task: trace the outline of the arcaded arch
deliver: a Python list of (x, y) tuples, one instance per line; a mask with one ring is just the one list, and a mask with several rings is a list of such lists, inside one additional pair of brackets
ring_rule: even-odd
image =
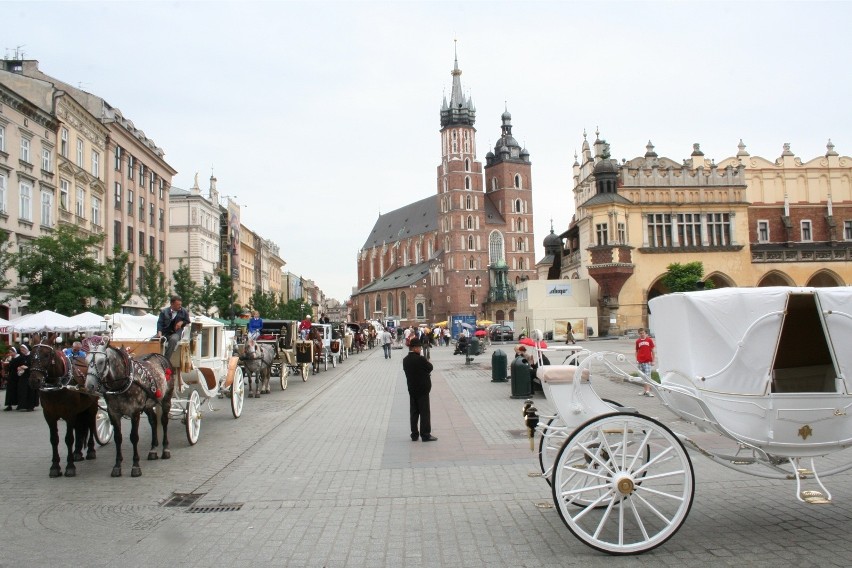
[(772, 270), (762, 277), (757, 284), (758, 287), (779, 286), (795, 286), (795, 282), (786, 274), (776, 270)]
[(806, 285), (814, 287), (832, 287), (843, 286), (844, 284), (841, 278), (834, 272), (828, 269), (821, 269), (813, 274), (808, 280)]
[(713, 289), (731, 287), (736, 287), (736, 283), (727, 275), (723, 273), (719, 272), (713, 272), (705, 277), (705, 282), (713, 282)]

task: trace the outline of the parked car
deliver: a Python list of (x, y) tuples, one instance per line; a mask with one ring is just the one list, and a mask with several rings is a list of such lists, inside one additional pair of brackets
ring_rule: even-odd
[(497, 325), (491, 329), (490, 333), (490, 337), (492, 341), (514, 341), (514, 330), (510, 326), (502, 325)]

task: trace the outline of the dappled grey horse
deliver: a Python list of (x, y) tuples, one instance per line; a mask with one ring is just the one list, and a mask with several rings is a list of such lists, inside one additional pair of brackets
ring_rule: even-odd
[(159, 445), (157, 433), (157, 419), (155, 409), (159, 407), (163, 439), (162, 459), (170, 459), (167, 431), (172, 397), (175, 383), (169, 362), (160, 354), (150, 354), (137, 359), (132, 358), (125, 350), (99, 344), (87, 357), (89, 363), (85, 387), (91, 392), (99, 392), (106, 400), (109, 417), (114, 430), (116, 450), (116, 462), (111, 474), (112, 478), (121, 476), (122, 452), (121, 418), (126, 415), (131, 421), (130, 439), (133, 446), (133, 463), (130, 476), (135, 477), (141, 476), (138, 449), (140, 414), (146, 412), (152, 431), (151, 448), (148, 455), (149, 460), (158, 459), (157, 449)]
[(248, 339), (240, 355), (240, 360), (244, 367), (248, 377), (249, 397), (252, 397), (252, 378), (254, 378), (254, 397), (259, 398), (261, 393), (267, 394), (270, 393), (270, 379), (272, 366), (275, 358), (275, 350), (273, 346), (256, 342), (252, 339)]

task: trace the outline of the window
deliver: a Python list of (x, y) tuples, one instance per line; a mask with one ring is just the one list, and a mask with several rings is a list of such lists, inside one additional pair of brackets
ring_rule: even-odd
[(5, 152), (5, 127), (1, 125), (0, 126), (0, 152)]
[(66, 158), (68, 157), (68, 136), (69, 132), (68, 129), (63, 127), (60, 133), (60, 155)]
[(419, 319), (424, 319), (425, 317), (425, 306), (423, 302), (417, 302), (416, 305), (416, 318)]
[(102, 225), (101, 220), (101, 202), (100, 198), (96, 197), (92, 197), (91, 204), (92, 214), (91, 218), (93, 225), (98, 226), (98, 227)]
[(155, 225), (155, 208), (153, 203), (149, 203), (149, 225), (152, 227), (156, 226)]
[(139, 220), (144, 222), (145, 218), (145, 198), (140, 195), (139, 200)]
[(41, 226), (50, 227), (53, 225), (52, 213), (53, 209), (53, 193), (46, 191), (41, 191)]
[(609, 244), (609, 237), (607, 231), (609, 230), (606, 223), (598, 223), (595, 227), (595, 233), (598, 238), (597, 243), (599, 247)]
[(114, 202), (116, 210), (121, 208), (122, 191), (121, 184), (117, 182), (115, 183), (114, 198)]
[(757, 223), (757, 238), (758, 242), (763, 243), (769, 242), (769, 222), (766, 220), (759, 220)]
[(133, 292), (134, 290), (134, 265), (130, 263), (127, 267), (128, 287), (128, 291)]
[(466, 220), (466, 225), (467, 229), (472, 230), (474, 227), (474, 223), (473, 218), (472, 216), (468, 216)]
[(404, 319), (408, 317), (407, 304), (407, 297), (405, 292), (400, 292), (400, 317)]
[(473, 208), (472, 202), (473, 204), (472, 196), (468, 195), (467, 197), (466, 195), (466, 209), (468, 210), (472, 210)]
[(127, 250), (130, 252), (134, 252), (134, 248), (133, 244), (134, 240), (134, 230), (132, 226), (127, 226)]
[[(844, 222), (844, 240), (852, 240), (852, 221), (848, 220)], [(3, 210), (5, 210), (5, 196), (3, 199)]]
[(77, 185), (76, 192), (77, 196), (76, 203), (76, 215), (79, 217), (85, 217), (85, 190)]
[(20, 159), (25, 162), (30, 163), (30, 146), (31, 142), (29, 139), (21, 137), (21, 146)]
[(523, 224), (522, 219), (518, 218), (516, 221), (516, 228), (517, 232), (522, 232), (523, 228)]
[(159, 225), (159, 230), (164, 230), (164, 210), (160, 207), (158, 215)]
[(467, 242), (467, 246), (468, 250), (474, 250), (474, 238), (471, 234), (471, 236), (469, 236)]
[(518, 268), (519, 270), (523, 270), (525, 269), (525, 265), (524, 260), (523, 258), (519, 258), (518, 261)]
[(618, 236), (618, 242), (621, 244), (627, 244), (626, 229), (626, 224), (618, 222), (617, 226)]
[(99, 178), (100, 172), (100, 156), (98, 152), (92, 150), (91, 159), (91, 172), (94, 177)]
[(518, 238), (517, 241), (516, 246), (516, 250), (521, 251), (525, 250), (524, 249), (524, 239), (522, 238)]
[(524, 212), (522, 210), (522, 203), (520, 199), (516, 199), (518, 200), (514, 200), (513, 207), (514, 205), (514, 212), (520, 213)]
[(812, 224), (810, 220), (801, 220), (801, 241), (808, 242), (812, 241)]
[(76, 141), (77, 154), (76, 163), (78, 167), (83, 168), (84, 166), (84, 144), (82, 139), (78, 137)]
[(470, 172), (470, 159), (465, 159), (465, 164), (464, 162), (465, 170), (465, 171)]
[(708, 244), (711, 246), (725, 246), (731, 244), (730, 214), (724, 213), (710, 213), (706, 215), (707, 222)]
[(504, 260), (504, 241), (501, 233), (497, 231), (493, 231), (489, 237), (489, 262), (493, 265), (499, 261)]
[(469, 177), (465, 177), (465, 181), (464, 183), (466, 191), (471, 189), (471, 182)]
[(468, 261), (468, 269), (472, 270), (475, 269), (475, 260), (473, 256), (471, 256)]
[(153, 193), (154, 195), (157, 176), (157, 174), (153, 172), (150, 172), (149, 179), (149, 190), (152, 195)]
[(113, 245), (116, 246), (121, 247), (122, 229), (122, 223), (119, 221), (114, 221), (114, 226)]
[(156, 241), (155, 237), (153, 235), (149, 236), (149, 246), (148, 250), (150, 255), (154, 255), (155, 251), (155, 245)]
[(475, 285), (477, 286), (481, 286), (481, 278), (480, 276), (476, 276), (475, 281)]
[(159, 240), (158, 254), (159, 258), (159, 262), (163, 263), (164, 261), (165, 263), (165, 255), (164, 250), (165, 252), (164, 242), (163, 240)]
[(134, 212), (133, 208), (134, 206), (134, 194), (133, 190), (128, 189), (127, 194), (127, 214), (132, 216)]
[(470, 304), (472, 305), (476, 304), (476, 296), (475, 291), (471, 291), (470, 294)]
[(497, 190), (497, 178), (492, 178), (491, 183), (491, 187), (492, 191)]
[(377, 295), (375, 301), (375, 311), (379, 312), (383, 311), (382, 310), (381, 298), (380, 295)]
[(6, 201), (7, 197), (7, 186), (8, 182), (6, 174), (0, 171), (0, 213), (5, 214), (7, 210), (7, 205)]
[(465, 278), (465, 283), (464, 283), (466, 287), (469, 286), (470, 286), (470, 278), (471, 277), (467, 276)]
[(114, 167), (115, 171), (121, 171), (122, 149), (120, 146), (116, 146), (115, 150), (114, 159)]
[(163, 179), (159, 179), (159, 199), (162, 200), (164, 199), (165, 184)]
[(139, 231), (138, 236), (138, 240), (139, 254), (141, 255), (145, 255), (145, 235), (143, 231)]
[(648, 228), (648, 245), (651, 247), (666, 247), (670, 246), (672, 234), (671, 229), (671, 214), (648, 214), (647, 218)]
[(32, 195), (32, 185), (25, 181), (21, 181), (19, 184), (19, 218), (26, 221), (32, 221), (31, 199)]
[(680, 246), (685, 247), (698, 247), (702, 245), (702, 235), (700, 214), (696, 213), (677, 214), (677, 221), (678, 225), (677, 229)]
[(42, 170), (48, 172), (52, 172), (52, 157), (51, 152), (49, 148), (42, 148)]
[(517, 173), (514, 177), (514, 187), (520, 189), (521, 187), (521, 176)]
[(146, 169), (144, 164), (140, 163), (139, 166), (139, 175), (138, 184), (140, 188), (140, 190), (144, 190), (145, 180), (145, 175)]
[(127, 162), (128, 169), (127, 170), (127, 177), (132, 180), (134, 176), (134, 159), (132, 155), (128, 155)]

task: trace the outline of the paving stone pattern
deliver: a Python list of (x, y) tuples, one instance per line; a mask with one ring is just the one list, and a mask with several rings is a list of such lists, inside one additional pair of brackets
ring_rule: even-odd
[[(141, 423), (142, 478), (130, 478), (129, 422), (124, 421), (124, 477), (109, 477), (114, 460), (113, 444), (98, 449), (98, 460), (78, 464), (77, 478), (49, 479), (50, 454), (47, 428), (40, 413), (0, 412), (1, 566), (52, 566), (70, 562), (82, 566), (230, 566), (389, 567), (514, 567), (684, 565), (772, 567), (797, 565), (848, 566), (852, 561), (852, 543), (848, 537), (852, 507), (852, 476), (843, 473), (825, 480), (835, 499), (830, 506), (803, 505), (794, 498), (795, 485), (736, 473), (692, 452), (696, 481), (695, 502), (681, 530), (665, 545), (643, 556), (615, 558), (598, 553), (574, 539), (553, 507), (550, 488), (542, 478), (529, 476), (538, 470), (538, 461), (522, 434), (521, 400), (510, 398), (510, 383), (491, 383), (490, 363), (493, 346), (469, 366), (449, 348), (431, 349), (434, 364), (432, 401), (434, 443), (410, 442), (408, 427), (408, 399), (399, 349), (386, 361), (378, 348), (358, 355), (303, 382), (292, 376), (286, 392), (277, 385), (260, 399), (246, 399), (242, 418), (233, 420), (227, 400), (213, 400), (214, 413), (205, 408), (199, 444), (189, 447), (180, 420), (169, 423), (172, 460), (144, 461), (151, 438), (146, 420)], [(721, 442), (674, 418), (656, 399), (639, 397), (641, 387), (602, 375), (593, 379), (598, 394), (630, 406), (710, 445)], [(218, 505), (224, 511), (190, 513), (191, 508), (163, 506), (176, 493), (202, 493), (194, 507), (205, 510)], [(592, 350), (613, 350), (632, 355), (632, 341), (587, 341)], [(553, 412), (539, 393), (533, 399), (542, 412)], [(511, 355), (511, 344), (501, 348)]]

